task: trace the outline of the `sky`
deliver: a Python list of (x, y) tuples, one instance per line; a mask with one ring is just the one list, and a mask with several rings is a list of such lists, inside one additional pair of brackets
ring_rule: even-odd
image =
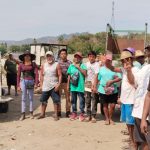
[[(112, 0), (0, 0), (0, 40), (22, 40), (28, 38), (37, 38), (45, 36), (57, 36), (63, 34), (67, 34), (79, 32), (79, 33), (84, 32), (95, 33), (103, 31), (106, 31), (106, 24), (111, 23), (112, 9)], [(114, 12), (115, 16), (115, 30), (124, 29), (128, 29), (133, 30), (131, 29), (144, 30), (145, 28), (145, 22), (149, 23), (148, 28), (150, 28), (150, 0), (114, 0), (115, 4), (115, 8)]]

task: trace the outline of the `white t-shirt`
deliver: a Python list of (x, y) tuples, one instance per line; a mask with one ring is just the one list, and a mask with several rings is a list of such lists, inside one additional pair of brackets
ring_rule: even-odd
[[(136, 92), (135, 86), (130, 84), (127, 77), (127, 73), (122, 67), (122, 73), (123, 73), (122, 77), (121, 92), (120, 98), (121, 102), (121, 103), (126, 104), (133, 104), (134, 102), (135, 90)], [(133, 75), (134, 75), (140, 70), (136, 67), (133, 67), (132, 70)]]
[(86, 81), (91, 81), (93, 83), (95, 75), (96, 74), (99, 72), (100, 66), (98, 62), (92, 63), (92, 64), (89, 62), (88, 62), (85, 64), (87, 68), (87, 74)]
[(142, 118), (143, 109), (144, 105), (145, 97), (147, 92), (148, 82), (149, 84), (150, 72), (150, 64), (143, 66), (143, 68), (139, 70), (139, 72), (135, 75), (135, 79), (137, 86), (137, 88), (135, 94), (135, 98), (132, 114), (132, 116), (140, 119)]

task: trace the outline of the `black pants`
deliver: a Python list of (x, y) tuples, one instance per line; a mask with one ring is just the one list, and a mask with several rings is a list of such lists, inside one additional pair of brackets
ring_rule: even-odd
[(88, 116), (92, 116), (91, 115), (95, 117), (97, 112), (97, 104), (99, 100), (99, 95), (97, 93), (85, 92), (85, 100), (86, 104), (87, 114)]

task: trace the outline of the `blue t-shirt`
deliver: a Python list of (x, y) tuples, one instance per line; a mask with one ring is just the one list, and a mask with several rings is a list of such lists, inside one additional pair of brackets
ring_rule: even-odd
[[(116, 72), (111, 71), (111, 70), (104, 66), (100, 68), (98, 75), (98, 79), (100, 82), (98, 89), (98, 92), (102, 94), (106, 94), (104, 88), (105, 87), (107, 82), (110, 80), (114, 80), (114, 77), (117, 76), (118, 76)], [(117, 88), (117, 84), (115, 83), (113, 84), (114, 88), (113, 94), (117, 93), (118, 92)]]

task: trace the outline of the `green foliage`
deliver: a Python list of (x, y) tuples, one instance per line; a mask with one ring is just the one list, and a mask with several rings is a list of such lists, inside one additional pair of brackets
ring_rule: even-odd
[(20, 48), (20, 52), (25, 52), (26, 50), (30, 50), (30, 45), (22, 45)]
[(9, 47), (9, 51), (12, 52), (20, 52), (20, 46), (17, 45), (13, 45)]
[(58, 40), (59, 44), (63, 44), (64, 40), (64, 36), (62, 35), (60, 35), (57, 40)]
[(71, 36), (73, 37), (69, 39), (66, 42), (67, 45), (68, 43), (68, 53), (71, 53), (72, 54), (76, 52), (77, 51), (78, 51), (82, 52), (84, 56), (86, 56), (88, 52), (92, 50), (96, 51), (97, 54), (102, 53), (103, 53), (105, 49), (106, 33), (104, 32), (100, 33), (92, 34), (84, 34)]
[(27, 50), (30, 50), (30, 45), (24, 45), (20, 46), (16, 45), (13, 45), (9, 47), (9, 51), (12, 52), (23, 52)]
[(7, 44), (6, 43), (2, 43), (1, 45), (0, 43), (0, 50), (2, 57), (7, 51)]

